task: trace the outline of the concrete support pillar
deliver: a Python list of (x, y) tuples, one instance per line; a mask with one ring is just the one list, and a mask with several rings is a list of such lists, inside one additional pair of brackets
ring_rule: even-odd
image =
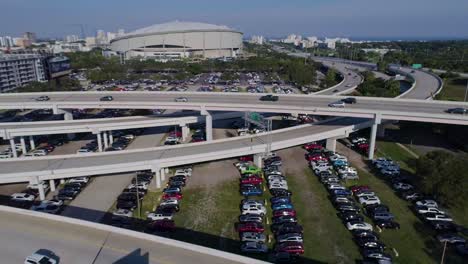
[(370, 160), (374, 158), (374, 153), (376, 142), (376, 136), (378, 127), (381, 122), (381, 120), (380, 115), (376, 115), (374, 119), (374, 122), (371, 128), (370, 141), (368, 155), (368, 159), (370, 159)]
[(157, 168), (154, 172), (155, 174), (155, 178), (156, 188), (159, 189), (161, 188), (161, 171), (158, 169)]
[(112, 145), (114, 140), (112, 132), (113, 131), (109, 131), (109, 145)]
[(65, 183), (65, 179), (60, 179), (60, 184), (64, 184)]
[(169, 168), (166, 167), (165, 169), (165, 173), (168, 174), (169, 172)]
[(8, 141), (10, 141), (10, 145), (13, 155), (13, 157), (17, 158), (18, 156), (18, 154), (16, 150), (15, 142), (14, 138), (12, 138)]
[(336, 151), (336, 138), (328, 138), (326, 141), (326, 149), (330, 150), (334, 152)]
[(22, 135), (20, 138), (21, 147), (23, 155), (24, 154), (28, 153), (27, 152), (27, 150), (24, 137)]
[(377, 133), (377, 137), (380, 138), (384, 138), (385, 136), (385, 127), (382, 123), (379, 127), (378, 125)]
[(206, 136), (206, 140), (208, 141), (212, 141), (213, 137), (212, 128), (212, 118), (211, 114), (207, 111), (203, 111), (202, 114), (203, 115), (205, 115), (205, 121), (206, 129), (205, 127)]
[(161, 180), (164, 181), (165, 181), (165, 169), (163, 168), (161, 168), (160, 172), (161, 176)]
[(260, 154), (255, 154), (254, 157), (254, 164), (259, 168), (261, 168), (263, 165), (263, 156)]
[(189, 134), (189, 127), (185, 124), (183, 125), (181, 125), (182, 135), (182, 139), (184, 142), (187, 138)]
[(30, 146), (31, 150), (36, 148), (34, 140), (34, 137), (33, 136), (29, 136)]
[(55, 182), (55, 180), (51, 179), (52, 180), (49, 180), (50, 189), (53, 193), (56, 189)]
[(97, 139), (98, 147), (98, 151), (101, 152), (103, 151), (102, 139), (101, 132), (100, 132), (98, 133), (97, 134)]
[(39, 181), (38, 177), (34, 177), (30, 180), (30, 184), (37, 184), (38, 188), (39, 196), (39, 198), (42, 202), (45, 198), (45, 193), (44, 189), (43, 184), (39, 184), (42, 182), (40, 181)]
[[(72, 112), (68, 111), (69, 110), (59, 109), (56, 105), (53, 109), (53, 114), (63, 114), (64, 116), (64, 120), (66, 121), (73, 120), (73, 116)], [(67, 134), (68, 139), (72, 140), (73, 139), (75, 138), (75, 134), (74, 133), (71, 133)]]
[(103, 134), (103, 138), (104, 148), (108, 148), (109, 144), (108, 143), (108, 135), (106, 131), (104, 131)]

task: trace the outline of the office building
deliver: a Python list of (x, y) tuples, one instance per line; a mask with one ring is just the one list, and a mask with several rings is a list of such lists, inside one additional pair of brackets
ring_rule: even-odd
[(34, 81), (43, 82), (47, 80), (46, 73), (44, 68), (43, 59), (41, 55), (35, 54), (2, 54), (0, 57), (0, 92), (8, 91), (27, 84)]

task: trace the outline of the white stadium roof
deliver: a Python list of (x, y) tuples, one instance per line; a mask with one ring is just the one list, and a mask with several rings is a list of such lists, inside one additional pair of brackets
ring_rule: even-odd
[(204, 23), (194, 22), (172, 21), (167, 23), (157, 24), (136, 30), (128, 33), (126, 36), (145, 34), (158, 33), (170, 32), (179, 31), (191, 31), (214, 30), (233, 30), (228, 27), (223, 25), (217, 25)]

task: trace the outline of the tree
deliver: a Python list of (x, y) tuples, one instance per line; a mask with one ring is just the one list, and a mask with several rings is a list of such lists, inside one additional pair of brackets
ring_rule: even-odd
[(466, 200), (468, 197), (468, 158), (466, 154), (455, 155), (444, 151), (433, 151), (419, 158), (416, 163), (416, 178), (422, 191), (426, 193), (434, 195), (438, 200), (447, 205), (454, 205), (467, 204)]

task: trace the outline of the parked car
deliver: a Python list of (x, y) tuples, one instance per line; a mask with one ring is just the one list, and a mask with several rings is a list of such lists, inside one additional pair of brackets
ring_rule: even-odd
[(273, 210), (273, 217), (286, 216), (291, 216), (295, 217), (296, 215), (296, 211), (293, 209), (279, 209), (277, 210)]
[(241, 241), (244, 242), (260, 242), (265, 243), (266, 239), (266, 238), (265, 234), (261, 233), (253, 232), (242, 232), (240, 236)]
[(427, 213), (423, 215), (424, 219), (428, 221), (445, 221), (452, 222), (453, 220), (452, 218), (444, 214), (428, 213)]
[(392, 220), (376, 220), (375, 223), (376, 226), (378, 226), (383, 229), (383, 228), (390, 229), (400, 229), (400, 224)]
[(437, 202), (436, 202), (433, 200), (421, 200), (419, 201), (415, 202), (416, 206), (420, 206), (435, 207), (437, 208), (438, 206)]
[(351, 221), (346, 223), (346, 226), (348, 230), (353, 230), (360, 229), (372, 231), (373, 229), (372, 225), (369, 224), (369, 223), (358, 221)]
[(276, 244), (275, 249), (276, 252), (286, 252), (290, 254), (299, 255), (305, 254), (304, 253), (304, 248), (302, 243), (300, 242), (283, 242), (285, 243), (280, 243)]
[(147, 219), (155, 221), (158, 220), (171, 220), (173, 219), (173, 215), (172, 213), (156, 212), (152, 212), (147, 214)]
[(241, 249), (240, 247), (241, 252), (246, 253), (264, 253), (268, 252), (268, 246), (265, 244), (261, 242), (257, 242), (249, 241), (247, 242), (243, 242), (241, 245)]
[(248, 222), (244, 223), (238, 223), (237, 226), (237, 231), (240, 232), (252, 232), (261, 233), (265, 230), (262, 224), (254, 222)]
[(10, 196), (10, 199), (14, 201), (25, 202), (31, 202), (35, 200), (35, 196), (27, 193), (15, 193)]
[(156, 232), (171, 232), (175, 231), (176, 227), (175, 228), (175, 223), (173, 220), (169, 220), (166, 219), (162, 220), (157, 220), (152, 222), (147, 225), (147, 227), (146, 231), (149, 232), (153, 233)]
[(466, 243), (466, 239), (458, 235), (454, 234), (446, 233), (448, 234), (441, 234), (437, 236), (437, 238), (440, 242), (444, 243), (453, 244), (462, 244)]
[(289, 234), (284, 234), (277, 237), (276, 240), (278, 243), (289, 242), (298, 242), (302, 243), (303, 241), (303, 239), (302, 234), (298, 233), (287, 233)]

